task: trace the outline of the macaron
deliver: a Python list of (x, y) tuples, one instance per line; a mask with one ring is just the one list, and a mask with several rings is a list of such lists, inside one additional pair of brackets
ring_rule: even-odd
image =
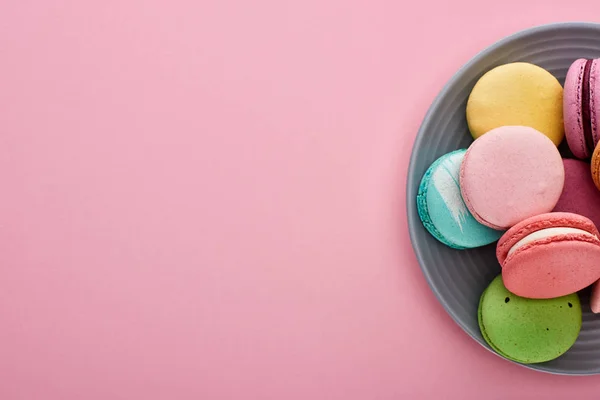
[(546, 213), (529, 218), (519, 223), (507, 231), (498, 242), (496, 256), (502, 268), (502, 277), (507, 289), (519, 296), (528, 298), (543, 299), (558, 297), (576, 292), (590, 285), (600, 278), (600, 234), (592, 221), (585, 217), (570, 213)]
[(592, 154), (600, 138), (598, 130), (598, 108), (600, 104), (600, 68), (598, 68), (598, 60), (584, 59), (577, 59), (570, 67), (567, 73), (565, 81), (563, 110), (566, 139), (572, 152), (577, 158), (588, 159)]
[(563, 162), (559, 152), (550, 139), (533, 128), (520, 126), (505, 126), (490, 131), (473, 142), (465, 155), (460, 172), (460, 184), (462, 196), (469, 210), (477, 221), (496, 230), (504, 230), (529, 217), (552, 211), (561, 196), (564, 184), (564, 171)]
[(596, 187), (590, 173), (590, 164), (581, 160), (571, 159), (563, 159), (565, 174), (565, 181), (563, 191), (553, 211), (558, 212), (568, 212), (578, 214), (589, 218), (598, 228), (600, 225), (600, 192)]
[(592, 312), (597, 314), (600, 313), (600, 281), (597, 281), (593, 284), (590, 299), (590, 307)]
[(529, 364), (545, 362), (559, 357), (569, 350), (575, 342), (580, 332), (582, 323), (582, 312), (579, 298), (576, 293), (552, 299), (530, 299), (521, 297), (512, 293), (505, 287), (501, 276), (497, 276), (486, 289), (481, 296), (478, 310), (478, 321), (482, 336), (494, 351), (506, 358), (524, 364)]
[(590, 167), (592, 180), (597, 189), (600, 190), (600, 146), (596, 146), (592, 156)]
[(560, 83), (551, 73), (540, 67), (531, 63), (517, 62), (502, 65), (494, 68), (486, 73), (478, 80), (469, 96), (466, 108), (466, 116), (469, 129), (475, 139), (500, 126), (513, 125), (529, 126), (543, 133), (556, 145), (560, 144), (564, 137), (563, 114), (563, 89)]
[(468, 210), (462, 198), (459, 183), (459, 177), (460, 167), (467, 150), (462, 149), (444, 155), (436, 160), (427, 170), (420, 183), (417, 199), (418, 213), (423, 224), (433, 237), (445, 244), (456, 249), (462, 249), (479, 247), (495, 242), (501, 237), (503, 232), (492, 229), (477, 222)]

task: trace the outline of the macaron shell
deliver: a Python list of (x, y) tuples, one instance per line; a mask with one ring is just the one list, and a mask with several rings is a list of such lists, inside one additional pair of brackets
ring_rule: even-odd
[(478, 320), (482, 336), (491, 347), (502, 356), (514, 361), (527, 364), (545, 362), (556, 358), (565, 353), (575, 342), (581, 329), (582, 315), (580, 302), (577, 293), (557, 298), (540, 300), (523, 298), (509, 292), (503, 283), (501, 276), (497, 276), (491, 283), (481, 296), (478, 312)]
[(591, 128), (594, 146), (595, 147), (598, 143), (600, 139), (600, 134), (598, 130), (598, 114), (597, 112), (600, 105), (600, 71), (599, 60), (595, 59), (592, 62), (590, 73), (590, 85), (589, 83), (590, 91), (590, 112)]
[(564, 189), (554, 209), (555, 212), (566, 212), (579, 214), (588, 218), (597, 226), (600, 226), (600, 192), (596, 187), (590, 171), (590, 164), (583, 161), (572, 159), (564, 159), (565, 179)]
[(599, 191), (600, 189), (600, 146), (596, 146), (596, 147), (592, 156), (590, 168), (591, 172), (591, 176), (594, 184)]
[(461, 167), (460, 182), (463, 199), (474, 217), (482, 224), (498, 230), (506, 229), (527, 218), (535, 215), (549, 212), (553, 210), (562, 192), (564, 183), (564, 169), (562, 159), (557, 149), (547, 137), (532, 128), (519, 126), (507, 126), (492, 130), (479, 138), (469, 147)]
[(545, 299), (558, 297), (574, 293), (592, 284), (600, 278), (600, 245), (597, 240), (593, 242), (583, 235), (566, 235), (560, 237), (533, 242), (519, 249), (505, 260), (502, 266), (502, 276), (507, 289), (518, 296), (535, 299)]
[(529, 63), (517, 62), (499, 66), (489, 71), (481, 77), (475, 85), (468, 99), (466, 113), (469, 129), (473, 137), (477, 138), (498, 127), (509, 125), (518, 125), (529, 126), (538, 130), (550, 138), (555, 145), (559, 145), (564, 136), (563, 113), (563, 88), (555, 77), (543, 68)]
[(592, 287), (592, 290), (590, 298), (590, 303), (591, 311), (596, 314), (600, 313), (600, 281), (596, 281)]
[(580, 159), (587, 159), (590, 155), (585, 142), (582, 120), (581, 98), (584, 69), (587, 60), (583, 59), (577, 59), (570, 67), (567, 73), (564, 86), (564, 91), (563, 106), (565, 133), (568, 144), (574, 156)]
[(467, 208), (463, 201), (458, 183), (460, 167), (467, 149), (462, 149), (447, 154), (437, 159), (426, 172), (420, 184), (417, 201), (419, 216), (425, 227), (437, 240), (451, 247), (458, 249), (473, 248), (483, 246), (495, 242), (501, 237), (503, 232), (494, 230), (481, 224), (475, 220)]

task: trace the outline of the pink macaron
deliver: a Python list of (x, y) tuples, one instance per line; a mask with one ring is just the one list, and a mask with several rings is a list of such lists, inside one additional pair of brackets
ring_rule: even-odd
[(600, 192), (596, 187), (590, 173), (590, 164), (581, 160), (569, 159), (564, 159), (565, 181), (563, 191), (554, 209), (555, 212), (568, 212), (578, 214), (589, 218), (598, 227), (600, 227)]
[(564, 172), (563, 161), (557, 148), (549, 138), (533, 128), (520, 126), (505, 126), (491, 130), (473, 142), (466, 154), (462, 164), (459, 178), (462, 196), (466, 205), (476, 220), (489, 227), (499, 230), (504, 230), (527, 218), (552, 211), (562, 193), (564, 182)]
[(598, 107), (600, 107), (600, 67), (597, 60), (583, 59), (578, 59), (569, 68), (564, 85), (563, 102), (563, 116), (565, 127), (565, 132), (568, 144), (574, 156), (581, 159), (586, 159), (591, 156), (600, 139), (600, 134), (598, 130)]
[(585, 217), (570, 213), (548, 213), (529, 218), (519, 223), (506, 232), (498, 242), (496, 254), (501, 267), (504, 284), (509, 291), (521, 297), (541, 299), (558, 297), (570, 294), (589, 286), (600, 278), (600, 234), (592, 221)]
[(592, 312), (597, 314), (600, 313), (600, 281), (595, 281), (597, 282), (593, 285), (590, 300), (590, 307)]

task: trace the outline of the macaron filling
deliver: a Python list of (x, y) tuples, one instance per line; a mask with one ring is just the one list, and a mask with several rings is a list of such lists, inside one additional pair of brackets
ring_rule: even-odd
[(585, 64), (582, 82), (581, 104), (582, 116), (582, 122), (585, 141), (590, 154), (594, 151), (595, 145), (592, 131), (591, 116), (591, 106), (590, 102), (591, 98), (590, 87), (590, 74), (593, 62), (593, 60), (588, 59)]
[(554, 227), (540, 230), (532, 233), (526, 236), (520, 240), (514, 245), (510, 249), (507, 256), (509, 256), (519, 249), (534, 241), (557, 237), (565, 235), (583, 235), (592, 239), (597, 239), (597, 237), (591, 233), (584, 230), (575, 228), (567, 227)]

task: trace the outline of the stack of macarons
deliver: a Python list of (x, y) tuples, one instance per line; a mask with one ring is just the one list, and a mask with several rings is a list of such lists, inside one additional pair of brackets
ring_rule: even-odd
[[(480, 298), (478, 318), (482, 336), (495, 351), (507, 358), (522, 363), (537, 363), (552, 360), (564, 354), (575, 342), (581, 329), (582, 315), (578, 292), (592, 285), (590, 305), (593, 313), (600, 313), (600, 242), (600, 144), (600, 60), (578, 59), (568, 70), (564, 87), (551, 73), (536, 65), (520, 62), (501, 65), (485, 73), (474, 86), (467, 102), (466, 115), (469, 130), (474, 140), (467, 149), (458, 149), (437, 159), (424, 174), (419, 188), (417, 202), (419, 216), (428, 232), (440, 242), (457, 250), (470, 249), (496, 243), (496, 256), (502, 272), (491, 282)], [(558, 148), (565, 137), (571, 154), (563, 158)]]

